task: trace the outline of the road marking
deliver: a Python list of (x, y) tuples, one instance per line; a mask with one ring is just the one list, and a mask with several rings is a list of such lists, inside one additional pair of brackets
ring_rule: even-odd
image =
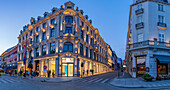
[(12, 83), (14, 82), (8, 79), (4, 79), (8, 82), (11, 83)]
[(103, 78), (100, 79), (93, 82), (98, 82), (103, 80)]
[(101, 82), (102, 83), (104, 83), (110, 79), (106, 79)]
[(3, 79), (0, 81), (3, 83), (9, 83)]
[(92, 82), (100, 78), (95, 78), (86, 82)]

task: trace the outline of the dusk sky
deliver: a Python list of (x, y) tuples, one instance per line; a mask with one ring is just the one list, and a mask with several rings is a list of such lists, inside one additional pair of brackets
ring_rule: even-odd
[[(128, 28), (128, 21), (130, 8), (130, 4), (132, 4), (132, 0), (70, 0), (77, 6), (84, 11), (84, 15), (88, 15), (90, 20), (91, 18), (92, 20), (92, 24), (94, 27), (99, 29), (100, 34), (107, 43), (111, 46), (114, 51), (116, 51), (117, 56), (123, 59), (125, 58), (126, 39)], [(17, 44), (18, 42), (17, 38), (19, 35), (20, 30), (22, 30), (23, 26), (30, 23), (30, 18), (32, 17), (36, 18), (39, 16), (43, 16), (44, 12), (51, 12), (51, 9), (54, 7), (60, 8), (61, 5), (64, 5), (65, 2), (70, 1), (68, 0), (2, 0), (0, 3), (0, 50), (0, 54), (1, 54), (7, 49)]]

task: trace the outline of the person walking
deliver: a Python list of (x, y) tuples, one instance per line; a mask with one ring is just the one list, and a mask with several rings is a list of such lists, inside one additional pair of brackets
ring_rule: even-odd
[(87, 71), (87, 77), (88, 75), (88, 69)]
[(49, 70), (49, 79), (51, 75), (51, 70)]

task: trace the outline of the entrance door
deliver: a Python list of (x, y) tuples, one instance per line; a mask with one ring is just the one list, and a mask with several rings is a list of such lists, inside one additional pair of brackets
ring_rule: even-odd
[(73, 76), (73, 64), (62, 64), (62, 76), (67, 76), (65, 77), (72, 76)]
[(68, 76), (73, 76), (73, 64), (68, 64)]

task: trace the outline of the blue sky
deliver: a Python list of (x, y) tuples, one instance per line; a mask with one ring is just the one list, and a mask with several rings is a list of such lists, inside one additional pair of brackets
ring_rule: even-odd
[[(94, 27), (99, 29), (100, 34), (107, 43), (111, 46), (114, 51), (116, 51), (118, 57), (125, 58), (126, 39), (128, 28), (128, 20), (130, 8), (130, 4), (132, 4), (132, 0), (69, 0), (72, 1), (77, 6), (84, 11), (84, 15), (88, 15), (90, 20), (91, 18), (92, 20), (92, 24)], [(4, 52), (7, 49), (17, 44), (17, 38), (19, 34), (19, 32), (23, 27), (25, 25), (29, 23), (30, 23), (30, 18), (32, 17), (37, 18), (37, 16), (41, 16), (46, 12), (50, 12), (53, 7), (58, 7), (59, 9), (62, 4), (63, 6), (65, 2), (70, 1), (68, 0), (2, 0), (4, 1), (0, 1), (0, 32), (1, 30), (0, 37), (0, 54)]]

